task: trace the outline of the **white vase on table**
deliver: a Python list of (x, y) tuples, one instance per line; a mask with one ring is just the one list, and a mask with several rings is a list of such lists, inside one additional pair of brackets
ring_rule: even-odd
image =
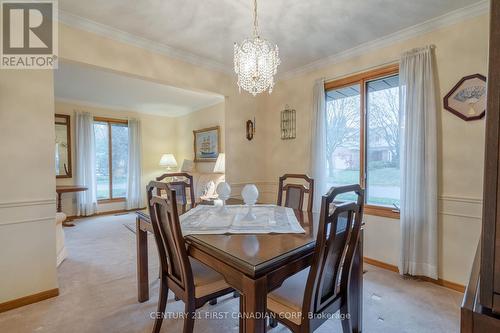
[(227, 212), (226, 202), (230, 197), (231, 192), (231, 188), (229, 184), (225, 182), (220, 182), (222, 183), (219, 183), (216, 189), (216, 191), (220, 200), (222, 200), (222, 206), (219, 212), (222, 214), (226, 214)]
[(244, 218), (246, 220), (254, 220), (257, 218), (256, 217), (252, 210), (253, 206), (256, 204), (259, 194), (259, 192), (255, 184), (248, 184), (246, 185), (245, 185), (241, 193), (243, 199), (245, 204), (250, 208)]

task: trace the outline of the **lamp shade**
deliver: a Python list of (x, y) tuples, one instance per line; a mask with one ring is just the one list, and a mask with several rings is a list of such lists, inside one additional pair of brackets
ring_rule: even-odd
[(225, 173), (225, 154), (223, 153), (219, 153), (218, 157), (215, 164), (213, 172), (216, 173)]
[(177, 162), (173, 154), (163, 154), (161, 158), (159, 164), (161, 167), (172, 168), (176, 168), (177, 166)]
[(194, 171), (194, 166), (195, 166), (193, 161), (191, 160), (184, 159), (184, 160), (181, 167), (181, 172), (185, 172), (190, 173)]

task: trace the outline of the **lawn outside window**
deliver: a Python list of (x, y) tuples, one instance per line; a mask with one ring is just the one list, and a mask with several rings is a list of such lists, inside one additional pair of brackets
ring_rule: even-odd
[(94, 119), (94, 125), (96, 161), (97, 196), (98, 202), (102, 203), (119, 202), (125, 201), (127, 192), (128, 147), (128, 124), (127, 120), (96, 117)]
[[(365, 214), (374, 215), (399, 219), (400, 181), (400, 129), (399, 106), (399, 77), (397, 64), (325, 83), (327, 126), (327, 158), (329, 186), (337, 186), (358, 183), (365, 189)], [(355, 199), (344, 195), (344, 200)]]

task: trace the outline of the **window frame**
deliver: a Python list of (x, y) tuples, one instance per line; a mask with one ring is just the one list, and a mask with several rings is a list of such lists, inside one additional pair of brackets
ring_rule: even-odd
[(116, 124), (125, 125), (128, 127), (128, 120), (119, 119), (103, 117), (94, 117), (94, 122), (107, 123), (108, 129), (108, 157), (109, 179), (109, 198), (103, 199), (99, 199), (97, 203), (106, 203), (125, 202), (127, 197), (119, 197), (113, 198), (113, 186), (112, 155), (112, 124)]
[[(360, 184), (363, 189), (366, 189), (367, 172), (366, 167), (366, 161), (367, 153), (366, 149), (367, 145), (366, 125), (367, 119), (367, 100), (366, 87), (367, 83), (374, 80), (399, 74), (399, 64), (394, 64), (382, 67), (330, 81), (324, 83), (325, 92), (335, 89), (338, 89), (357, 84), (360, 88), (360, 174)], [(395, 219), (399, 219), (400, 215), (399, 211), (390, 207), (366, 204), (368, 198), (364, 197), (365, 204), (364, 213), (370, 215), (385, 217)]]

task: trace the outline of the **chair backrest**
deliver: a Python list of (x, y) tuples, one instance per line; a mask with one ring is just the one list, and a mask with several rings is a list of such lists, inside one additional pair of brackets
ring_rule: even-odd
[(183, 206), (183, 210), (185, 211), (185, 207), (188, 203), (188, 194), (191, 205), (194, 206), (195, 202), (194, 187), (193, 176), (187, 173), (182, 172), (180, 173), (167, 173), (160, 176), (156, 178), (156, 181), (161, 181), (166, 178), (172, 178), (173, 180), (169, 182), (170, 188), (176, 191), (177, 200), (177, 204)]
[[(328, 193), (322, 197), (321, 211), (314, 257), (307, 283), (306, 292), (304, 296), (303, 313), (327, 313), (331, 310), (334, 314), (337, 309), (330, 308), (342, 295), (347, 295), (349, 276), (361, 228), (363, 211), (364, 193), (359, 185), (350, 185), (330, 189)], [(353, 192), (357, 194), (357, 202), (340, 202), (334, 201), (339, 194)]]
[[(303, 210), (304, 197), (305, 197), (307, 193), (308, 201), (306, 211), (311, 212), (313, 204), (314, 184), (314, 180), (306, 175), (302, 174), (285, 174), (279, 178), (278, 206), (283, 206), (283, 192), (285, 192), (285, 199), (284, 206), (287, 207), (300, 210)], [(301, 180), (307, 183), (307, 187), (301, 184), (293, 183), (288, 183), (289, 179)]]
[[(181, 229), (176, 199), (176, 193), (168, 183), (151, 181), (147, 187), (148, 205), (151, 221), (160, 259), (162, 272), (166, 274), (169, 281), (169, 288), (173, 290), (175, 294), (186, 292), (191, 292), (194, 288), (193, 277), (184, 239)], [(158, 193), (165, 193), (160, 197)]]

